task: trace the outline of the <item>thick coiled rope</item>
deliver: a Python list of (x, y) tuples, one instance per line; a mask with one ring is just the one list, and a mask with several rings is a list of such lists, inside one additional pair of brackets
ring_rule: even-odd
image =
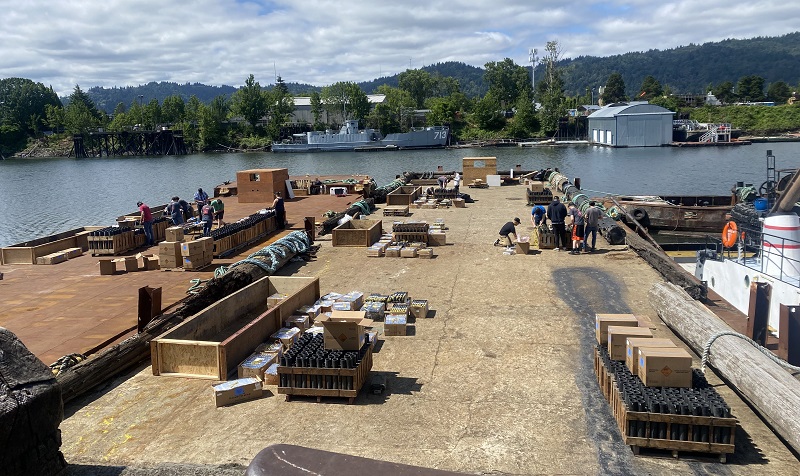
[[(269, 274), (273, 274), (277, 269), (277, 264), (279, 260), (286, 257), (289, 252), (296, 254), (300, 254), (309, 250), (311, 246), (310, 240), (307, 234), (303, 231), (294, 231), (283, 237), (271, 244), (249, 255), (248, 257), (234, 263), (227, 267), (221, 266), (214, 270), (214, 279), (219, 278), (238, 265), (246, 263), (252, 264), (261, 268)], [(201, 285), (209, 280), (194, 279), (190, 281), (192, 285), (187, 291), (188, 294), (199, 294)], [(270, 257), (270, 262), (268, 265), (264, 260), (256, 259), (260, 257)]]
[(788, 363), (777, 357), (767, 349), (748, 337), (739, 333), (732, 331), (722, 331), (712, 335), (706, 343), (704, 347), (701, 359), (701, 371), (705, 374), (705, 368), (708, 362), (712, 345), (717, 338), (724, 336), (731, 336), (740, 338), (750, 343), (775, 363), (794, 372), (800, 372), (800, 367), (795, 366)]

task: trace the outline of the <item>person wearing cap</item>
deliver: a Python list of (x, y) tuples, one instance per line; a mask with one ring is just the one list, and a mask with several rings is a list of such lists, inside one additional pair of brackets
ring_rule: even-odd
[(154, 245), (153, 231), (152, 227), (153, 223), (153, 219), (151, 211), (149, 206), (138, 200), (137, 205), (140, 212), (140, 220), (143, 226), (144, 231), (146, 238), (146, 243), (148, 247)]
[(511, 221), (507, 222), (500, 230), (499, 233), (500, 237), (494, 242), (494, 246), (497, 246), (501, 244), (501, 240), (505, 240), (505, 246), (509, 247), (513, 246), (517, 238), (516, 229), (515, 227), (521, 223), (520, 219), (516, 217)]

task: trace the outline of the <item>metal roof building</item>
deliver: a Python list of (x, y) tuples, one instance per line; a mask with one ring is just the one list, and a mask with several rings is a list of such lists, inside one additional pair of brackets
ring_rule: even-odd
[(617, 147), (641, 147), (666, 145), (672, 143), (672, 122), (674, 113), (662, 107), (650, 104), (646, 101), (617, 102), (606, 106), (588, 116), (589, 142), (593, 143)]

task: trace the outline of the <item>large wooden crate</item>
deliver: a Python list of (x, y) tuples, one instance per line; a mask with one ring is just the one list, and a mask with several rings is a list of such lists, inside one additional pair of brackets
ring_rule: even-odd
[(487, 182), (487, 175), (497, 175), (497, 161), (496, 157), (468, 157), (462, 159), (463, 175), (462, 179), (464, 183), (469, 183), (477, 179)]
[(103, 227), (89, 227), (87, 226), (40, 238), (0, 248), (0, 264), (4, 265), (17, 264), (37, 264), (37, 258), (63, 251), (72, 248), (80, 248), (84, 251), (89, 251), (88, 240), (88, 234), (95, 230), (101, 229)]
[(401, 186), (386, 195), (387, 205), (394, 206), (409, 206), (422, 195), (422, 187), (418, 186)]
[[(286, 395), (288, 401), (292, 395), (318, 397), (347, 397), (351, 404), (364, 384), (372, 367), (372, 347), (367, 344), (367, 351), (356, 369), (329, 368), (291, 367), (278, 366), (279, 377), (286, 375), (291, 386), (278, 386), (278, 393)], [(348, 379), (352, 379), (352, 389), (342, 389), (343, 383)], [(333, 377), (334, 385), (329, 385), (325, 378), (329, 376)]]
[(368, 247), (379, 240), (382, 234), (382, 220), (351, 220), (338, 226), (333, 229), (332, 246), (337, 247)]
[[(263, 278), (228, 296), (199, 312), (179, 325), (156, 338), (151, 343), (152, 370), (154, 375), (174, 376), (224, 380), (257, 346), (282, 327), (283, 320), (289, 317), (300, 307), (312, 304), (320, 297), (319, 280), (315, 278), (271, 276)], [(286, 294), (286, 298), (273, 308), (267, 307), (267, 297), (277, 293)]]

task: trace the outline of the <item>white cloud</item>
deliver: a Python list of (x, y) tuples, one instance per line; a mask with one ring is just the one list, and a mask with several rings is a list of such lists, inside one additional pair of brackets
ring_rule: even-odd
[(363, 81), (442, 61), (462, 61), (476, 66), (510, 57), (520, 64), (527, 64), (528, 47), (543, 48), (547, 40), (558, 39), (565, 57), (584, 55), (602, 56), (735, 38), (778, 35), (795, 31), (800, 23), (800, 11), (789, 2), (733, 0), (719, 5), (680, 0), (655, 4), (649, 0), (556, 2), (552, 0), (487, 2), (427, 0), (361, 2), (266, 0), (199, 0), (191, 2), (101, 0), (0, 0), (0, 77), (20, 76), (51, 85), (64, 96), (78, 83), (81, 87), (138, 85), (152, 81), (197, 82), (214, 85), (241, 85), (251, 72), (263, 84), (272, 83), (275, 69), (287, 81), (324, 85), (339, 81)]

